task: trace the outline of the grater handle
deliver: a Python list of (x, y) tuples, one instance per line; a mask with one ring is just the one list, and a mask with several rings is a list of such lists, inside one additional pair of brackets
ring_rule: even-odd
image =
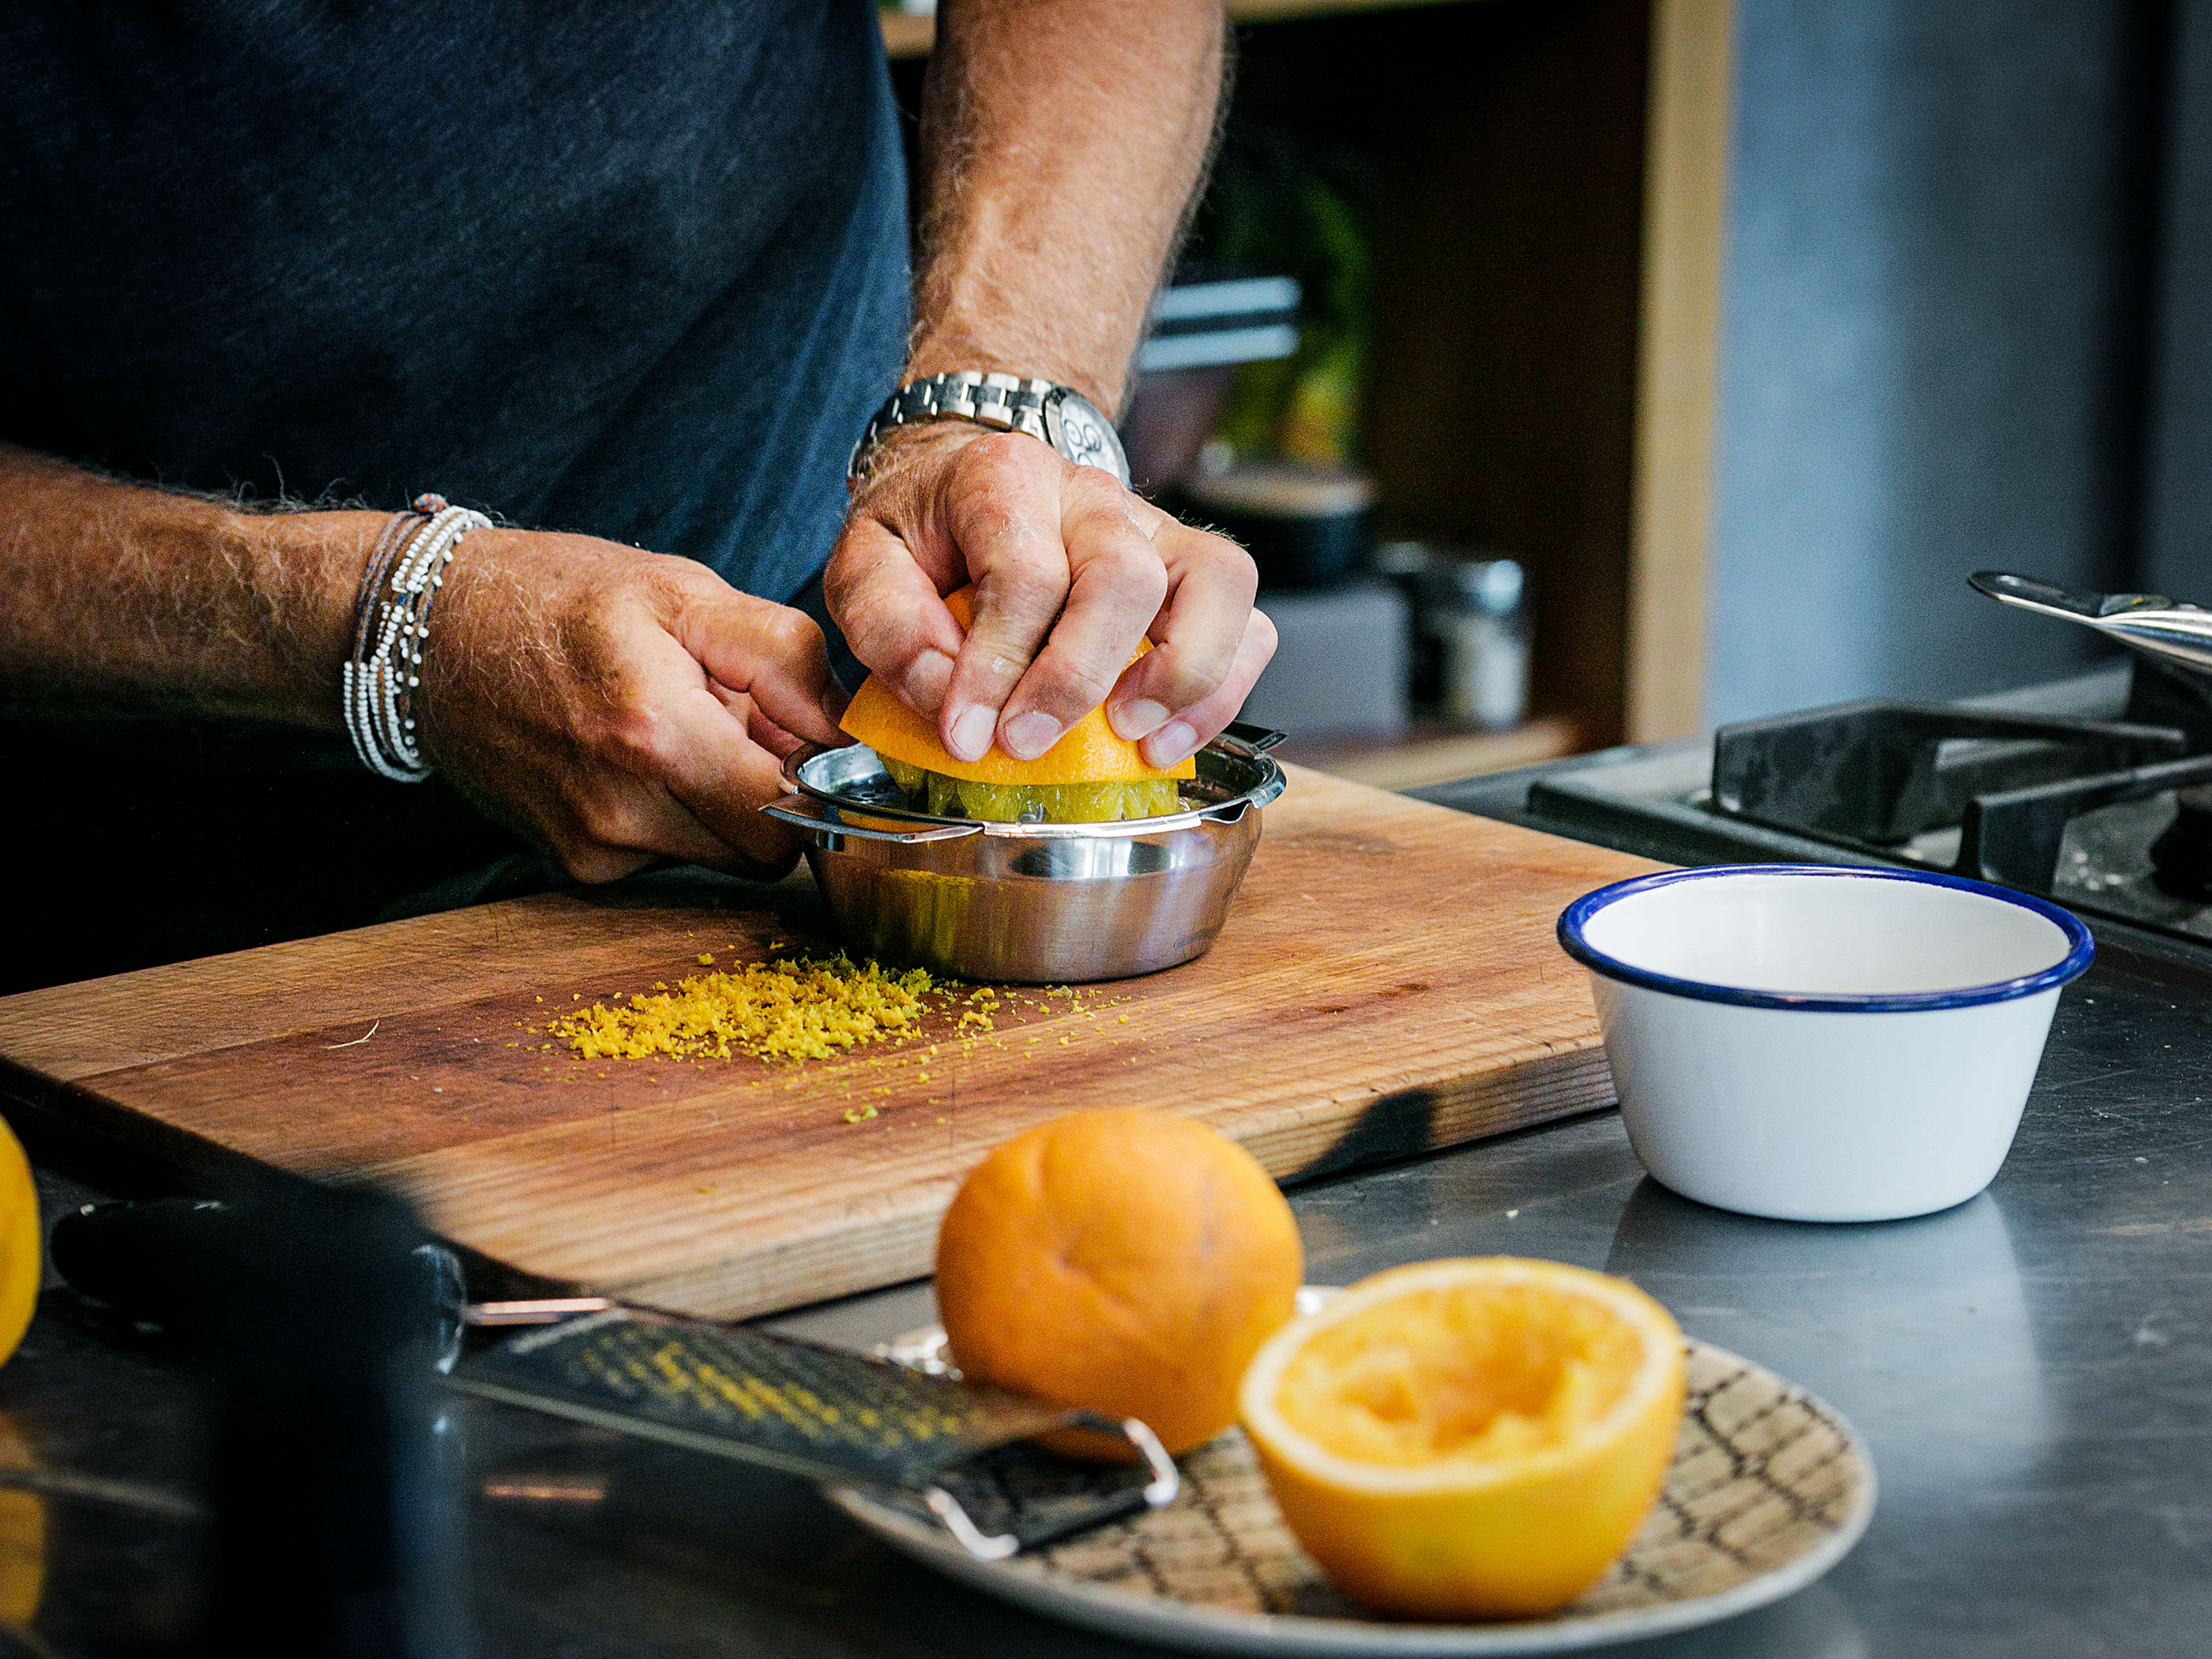
[[(1085, 1413), (1077, 1415), (1076, 1422), (1119, 1434), (1141, 1454), (1150, 1478), (1140, 1496), (1146, 1509), (1158, 1509), (1172, 1502), (1180, 1492), (1180, 1472), (1152, 1428), (1134, 1417), (1115, 1421)], [(923, 1496), (927, 1507), (959, 1546), (975, 1559), (988, 1562), (1006, 1559), (1021, 1552), (1025, 1541), (1013, 1534), (989, 1534), (981, 1531), (951, 1493), (941, 1486), (931, 1486)]]
[[(148, 1200), (106, 1200), (88, 1204), (58, 1219), (52, 1230), (48, 1247), (53, 1267), (75, 1291), (136, 1320), (161, 1326), (181, 1336), (192, 1336), (218, 1319), (232, 1292), (221, 1265), (252, 1237), (260, 1222), (253, 1212), (218, 1200), (168, 1197)], [(408, 1291), (436, 1328), (435, 1362), (440, 1370), (448, 1370), (459, 1352), (463, 1325), (492, 1322), (477, 1320), (467, 1303), (460, 1261), (449, 1248), (427, 1240), (409, 1251), (404, 1272), (414, 1280)]]

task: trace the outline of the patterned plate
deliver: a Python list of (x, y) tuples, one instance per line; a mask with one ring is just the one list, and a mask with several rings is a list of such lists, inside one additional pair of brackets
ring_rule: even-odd
[[(1712, 1622), (1778, 1600), (1815, 1580), (1853, 1547), (1871, 1518), (1876, 1492), (1873, 1462), (1855, 1429), (1828, 1405), (1726, 1350), (1689, 1341), (1686, 1414), (1660, 1502), (1620, 1559), (1575, 1604), (1546, 1619), (1474, 1626), (1392, 1622), (1364, 1611), (1336, 1594), (1284, 1526), (1245, 1437), (1234, 1428), (1182, 1459), (1183, 1492), (1171, 1505), (1006, 1562), (976, 1561), (927, 1521), (849, 1488), (830, 1494), (848, 1514), (905, 1553), (977, 1588), (1058, 1620), (1136, 1639), (1211, 1653), (1445, 1656), (1548, 1653), (1643, 1638)], [(921, 1357), (933, 1332), (892, 1345), (896, 1358)]]

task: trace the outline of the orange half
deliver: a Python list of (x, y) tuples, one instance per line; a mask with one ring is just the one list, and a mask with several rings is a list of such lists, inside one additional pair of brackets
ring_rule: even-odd
[(1668, 1311), (1628, 1281), (1555, 1262), (1498, 1256), (1421, 1262), (1372, 1276), (1317, 1315), (1285, 1327), (1260, 1350), (1241, 1382), (1239, 1411), (1285, 1521), (1307, 1552), (1347, 1596), (1385, 1613), (1437, 1620), (1535, 1616), (1572, 1602), (1620, 1553), (1655, 1503), (1671, 1459), (1684, 1405), (1684, 1344)]
[[(872, 673), (853, 697), (840, 725), (843, 731), (884, 757), (967, 781), (1000, 785), (1035, 786), (1194, 779), (1197, 775), (1194, 757), (1164, 770), (1145, 763), (1134, 744), (1121, 738), (1109, 724), (1103, 706), (1086, 714), (1042, 756), (1031, 761), (1016, 760), (994, 744), (977, 762), (961, 762), (944, 747), (935, 725), (915, 712)], [(972, 585), (945, 596), (945, 603), (964, 631), (972, 625), (974, 592)], [(1153, 647), (1146, 639), (1128, 659), (1133, 662)]]

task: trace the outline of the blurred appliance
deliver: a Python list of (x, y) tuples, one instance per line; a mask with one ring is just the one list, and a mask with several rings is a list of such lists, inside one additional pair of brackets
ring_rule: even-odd
[(1403, 729), (1407, 716), (1407, 604), (1397, 588), (1378, 580), (1365, 580), (1328, 589), (1262, 592), (1259, 603), (1279, 632), (1278, 651), (1244, 705), (1243, 718), (1304, 737), (1356, 734), (1391, 735)]
[(1313, 588), (1344, 580), (1360, 571), (1371, 543), (1372, 484), (1364, 474), (1348, 469), (1319, 468), (1281, 462), (1249, 462), (1216, 469), (1202, 466), (1184, 478), (1174, 494), (1184, 518), (1217, 528), (1247, 548), (1257, 564), (1262, 589)]
[(1529, 649), (1524, 571), (1517, 561), (1488, 553), (1401, 540), (1383, 544), (1372, 556), (1373, 568), (1405, 593), (1410, 610), (1410, 696), (1418, 713), (1454, 725), (1502, 731), (1519, 726), (1526, 716), (1529, 680)]
[(1509, 559), (1447, 561), (1433, 569), (1434, 600), (1422, 611), (1421, 624), (1437, 647), (1439, 673), (1438, 714), (1453, 723), (1502, 730), (1518, 726), (1526, 712), (1528, 684), (1528, 649), (1522, 600), (1523, 574), (1518, 562)]
[(1290, 357), (1298, 349), (1301, 286), (1287, 276), (1244, 276), (1182, 283), (1160, 293), (1152, 307), (1150, 335), (1137, 356), (1135, 382), (1119, 428), (1136, 489), (1152, 495), (1191, 472), (1203, 446), (1214, 431), (1221, 404), (1238, 365)]
[(1139, 353), (1135, 368), (1139, 374), (1287, 358), (1296, 353), (1299, 342), (1297, 316), (1302, 296), (1298, 282), (1286, 276), (1260, 276), (1184, 283), (1162, 291), (1152, 308), (1152, 332)]

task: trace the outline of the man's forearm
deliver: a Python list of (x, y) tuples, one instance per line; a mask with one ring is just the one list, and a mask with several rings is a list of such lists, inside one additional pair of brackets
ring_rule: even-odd
[(337, 724), (337, 688), (361, 569), (386, 514), (348, 512), (264, 515), (240, 512), (222, 503), (115, 482), (34, 453), (0, 446), (0, 702), (15, 708), (111, 708), (121, 712), (166, 708), (258, 716), (325, 727)]
[[(903, 427), (877, 442), (824, 580), (830, 609), (858, 658), (936, 727), (949, 753), (972, 762), (994, 745), (1018, 760), (1036, 759), (1089, 711), (1104, 705), (1115, 730), (1156, 768), (1175, 765), (1224, 726), (1273, 652), (1273, 628), (1252, 606), (1257, 574), (1249, 556), (1224, 538), (1183, 526), (1104, 475), (1022, 436), (947, 420)], [(1115, 414), (1153, 295), (1203, 169), (1220, 97), (1224, 36), (1220, 0), (942, 0), (921, 119), (925, 203), (909, 378), (967, 368), (1042, 377), (1071, 386)], [(942, 596), (969, 582), (978, 589), (972, 618), (957, 621)]]
[(1218, 0), (943, 0), (921, 119), (925, 203), (910, 377), (971, 367), (1042, 376), (1073, 386), (1110, 413), (1115, 411), (1156, 286), (1206, 158), (1221, 86), (1224, 21)]

